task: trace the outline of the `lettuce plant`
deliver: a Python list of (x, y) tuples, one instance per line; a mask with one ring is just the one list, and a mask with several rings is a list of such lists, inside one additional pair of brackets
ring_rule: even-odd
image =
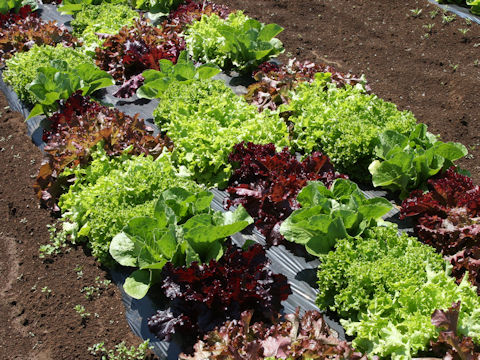
[[(36, 10), (39, 6), (35, 0), (0, 0), (0, 20), (8, 20), (8, 15), (18, 15), (18, 17), (13, 16), (13, 20), (20, 18), (25, 18), (27, 15), (29, 13)], [(3, 15), (7, 15), (5, 18), (1, 17)]]
[(171, 11), (176, 9), (180, 4), (184, 2), (184, 0), (129, 0), (133, 2), (133, 6), (137, 9), (143, 10), (161, 16), (169, 14)]
[(375, 148), (375, 154), (382, 160), (375, 160), (369, 165), (369, 170), (372, 175), (373, 186), (385, 188), (394, 192), (400, 192), (399, 197), (402, 199), (408, 196), (409, 191), (420, 188), (424, 188), (427, 179), (441, 171), (453, 167), (453, 161), (460, 159), (468, 153), (466, 147), (460, 143), (446, 142), (439, 141), (437, 137), (428, 132), (426, 124), (418, 124), (408, 136), (393, 130), (387, 130), (379, 136), (379, 143)]
[(73, 15), (71, 16), (76, 17), (78, 13), (80, 13), (85, 6), (93, 5), (98, 6), (104, 3), (109, 3), (117, 5), (130, 5), (132, 0), (62, 0), (61, 3), (57, 10), (63, 14)]
[(203, 15), (208, 16), (215, 14), (224, 19), (227, 18), (230, 12), (226, 6), (222, 5), (218, 5), (212, 2), (205, 0), (201, 2), (190, 0), (186, 0), (173, 11), (169, 13), (164, 23), (162, 23), (162, 27), (169, 28), (178, 29), (183, 32), (186, 26), (190, 24), (195, 20), (200, 20)]
[[(80, 12), (76, 14), (75, 18), (70, 22), (73, 29), (73, 34), (78, 37), (84, 39), (88, 46), (95, 48), (104, 42), (104, 36), (116, 34), (123, 26), (133, 26), (134, 20), (139, 17), (138, 13), (127, 6), (122, 4), (114, 4), (105, 2), (98, 5), (83, 5)], [(102, 38), (98, 38), (97, 34), (101, 34)]]
[(292, 143), (294, 148), (308, 154), (315, 150), (323, 151), (331, 160), (338, 170), (364, 182), (368, 177), (367, 167), (375, 158), (374, 150), (379, 134), (386, 130), (394, 130), (404, 134), (410, 133), (414, 128), (416, 120), (410, 112), (399, 112), (394, 104), (386, 102), (374, 95), (368, 95), (362, 86), (358, 84), (354, 87), (347, 85), (343, 88), (339, 88), (334, 84), (326, 84), (324, 80), (319, 79), (311, 83), (306, 82), (300, 83), (294, 91), (290, 104), (281, 107), (281, 111), (291, 111), (289, 119), (293, 124), (293, 138)]
[(415, 231), (420, 240), (433, 247), (450, 261), (453, 267), (452, 274), (459, 283), (468, 271), (468, 280), (480, 290), (480, 246), (478, 246), (480, 239), (480, 187), (474, 185), (471, 179), (456, 172), (454, 168), (450, 168), (447, 172), (436, 178), (428, 181), (428, 192), (420, 190), (412, 192), (408, 198), (402, 203), (401, 214), (402, 218), (410, 217), (414, 219), (415, 225)]
[(287, 240), (304, 245), (307, 251), (313, 255), (320, 256), (331, 250), (339, 239), (361, 236), (366, 229), (380, 225), (384, 223), (381, 217), (390, 211), (393, 207), (389, 201), (383, 198), (373, 198), (367, 199), (362, 193), (356, 184), (346, 179), (336, 179), (329, 190), (322, 182), (315, 181), (310, 183), (299, 192), (297, 200), (301, 207), (293, 212), (282, 224), (279, 231)]
[(185, 49), (184, 40), (176, 32), (172, 32), (170, 29), (154, 27), (148, 20), (142, 18), (135, 21), (134, 26), (125, 26), (115, 35), (109, 36), (100, 48), (96, 48), (95, 60), (98, 67), (110, 73), (118, 84), (122, 84), (134, 76), (138, 75), (148, 69), (160, 70), (159, 65), (159, 60), (163, 59), (167, 59), (175, 63), (181, 51)]
[(194, 63), (188, 60), (187, 53), (186, 51), (182, 51), (179, 56), (175, 65), (170, 60), (162, 59), (159, 61), (160, 71), (154, 70), (147, 70), (142, 73), (143, 81), (143, 85), (138, 89), (137, 94), (139, 98), (144, 98), (151, 99), (161, 97), (162, 92), (166, 90), (171, 82), (181, 82), (190, 83), (196, 80), (206, 80), (218, 74), (221, 70), (215, 66), (207, 64), (205, 64), (195, 67)]
[(448, 308), (456, 301), (461, 301), (458, 330), (461, 335), (471, 337), (477, 344), (480, 340), (480, 300), (476, 293), (476, 289), (469, 284), (466, 277), (459, 286), (448, 275), (449, 269), (445, 270), (446, 264), (440, 255), (431, 248), (404, 234), (399, 236), (395, 227), (381, 227), (367, 230), (362, 237), (343, 239), (337, 242), (336, 250), (320, 257), (321, 263), (318, 273), (319, 292), (317, 302), (320, 309), (329, 309), (337, 311), (343, 319), (341, 322), (349, 335), (355, 336), (353, 346), (359, 350), (368, 352), (369, 356), (377, 355), (394, 359), (405, 359), (414, 357), (418, 352), (428, 350), (430, 340), (436, 340), (440, 334), (437, 329), (431, 322), (431, 317), (435, 310)]
[(451, 3), (456, 4), (462, 6), (469, 7), (471, 13), (476, 15), (480, 15), (480, 0), (436, 0), (441, 4), (446, 4)]
[(131, 157), (127, 154), (128, 148), (122, 156), (109, 158), (99, 144), (96, 152), (91, 153), (93, 160), (86, 168), (78, 167), (72, 170), (67, 168), (61, 176), (74, 176), (75, 180), (67, 192), (60, 197), (59, 206), (62, 210), (62, 217), (65, 231), (71, 234), (72, 241), (81, 241), (88, 240), (88, 245), (92, 250), (92, 254), (102, 262), (111, 263), (108, 251), (112, 238), (121, 231), (131, 218), (139, 216), (148, 216), (152, 214), (156, 200), (162, 192), (171, 187), (180, 186), (190, 191), (197, 191), (201, 188), (187, 177), (185, 173), (181, 174), (171, 163), (169, 154), (165, 152), (155, 159), (150, 156), (137, 156)]
[(204, 16), (198, 21), (194, 21), (185, 31), (184, 35), (188, 51), (194, 60), (206, 63), (213, 63), (226, 70), (234, 69), (240, 72), (250, 72), (263, 62), (284, 52), (282, 42), (274, 37), (284, 29), (276, 24), (266, 25), (248, 17), (240, 11), (232, 12), (225, 21), (215, 14)]
[(28, 90), (28, 85), (36, 79), (40, 69), (53, 60), (62, 60), (72, 67), (76, 67), (82, 64), (92, 64), (91, 58), (77, 50), (69, 47), (64, 47), (62, 43), (55, 46), (56, 47), (43, 45), (33, 45), (29, 51), (15, 54), (12, 58), (6, 61), (7, 68), (2, 74), (5, 82), (12, 87), (22, 101), (30, 105), (36, 104), (36, 96)]
[(167, 263), (162, 270), (163, 281), (162, 288), (165, 294), (171, 301), (171, 310), (160, 310), (148, 320), (149, 330), (160, 339), (170, 339), (173, 334), (180, 333), (185, 341), (192, 340), (196, 342), (200, 336), (229, 320), (240, 318), (243, 311), (254, 310), (254, 320), (267, 321), (277, 316), (282, 307), (281, 302), (287, 299), (291, 291), (287, 278), (283, 275), (274, 273), (268, 268), (269, 264), (265, 250), (258, 243), (244, 251), (230, 245), (219, 260), (212, 260), (207, 264), (202, 265), (196, 262), (188, 266), (174, 267), (172, 263)]
[(229, 186), (227, 190), (230, 196), (227, 202), (227, 206), (242, 204), (255, 220), (255, 225), (265, 237), (268, 244), (276, 245), (284, 239), (279, 232), (280, 225), (292, 212), (300, 207), (297, 198), (299, 191), (306, 186), (308, 181), (322, 181), (328, 188), (337, 177), (345, 177), (335, 171), (328, 158), (323, 154), (316, 152), (306, 158), (301, 162), (285, 148), (281, 152), (277, 152), (274, 144), (259, 145), (243, 142), (236, 145), (229, 157), (229, 161), (235, 169), (229, 181)]
[(439, 332), (439, 336), (437, 340), (431, 343), (432, 352), (437, 356), (445, 357), (443, 359), (450, 359), (471, 360), (480, 358), (480, 346), (473, 341), (471, 337), (465, 336), (459, 333), (458, 328), (459, 311), (461, 302), (459, 301), (452, 304), (452, 306), (447, 310), (436, 310), (432, 315), (431, 321), (434, 326), (436, 326)]
[(351, 74), (344, 74), (335, 70), (333, 67), (323, 64), (317, 64), (307, 61), (301, 62), (294, 59), (289, 59), (288, 63), (281, 66), (267, 62), (262, 64), (254, 71), (253, 76), (256, 81), (248, 87), (248, 91), (245, 97), (249, 103), (256, 105), (260, 111), (266, 108), (273, 110), (277, 109), (279, 105), (289, 102), (291, 91), (301, 82), (313, 82), (316, 77), (323, 77), (334, 83), (337, 87), (342, 87), (348, 84), (353, 86), (359, 83), (365, 84), (364, 76), (359, 77)]
[(175, 266), (188, 265), (194, 261), (201, 263), (207, 263), (213, 259), (218, 260), (223, 254), (223, 243), (226, 237), (240, 231), (253, 222), (243, 207), (239, 207), (234, 213), (213, 212), (210, 208), (210, 203), (214, 195), (208, 191), (193, 193), (177, 186), (166, 190), (161, 194), (154, 207), (153, 216), (135, 217), (130, 220), (122, 231), (114, 237), (110, 245), (110, 255), (121, 265), (139, 268), (127, 278), (123, 287), (126, 292), (131, 296), (138, 299), (144, 297), (153, 283), (160, 279), (159, 272), (168, 261)]
[(107, 73), (99, 69), (92, 63), (82, 63), (73, 65), (69, 65), (66, 61), (60, 60), (52, 60), (49, 66), (39, 68), (36, 79), (27, 86), (27, 90), (35, 97), (35, 105), (28, 116), (27, 120), (34, 116), (44, 114), (48, 116), (53, 114), (54, 111), (58, 110), (61, 100), (66, 100), (77, 91), (81, 91), (83, 96), (88, 96), (100, 89), (113, 85), (113, 78)]
[(241, 318), (237, 320), (231, 320), (205, 335), (204, 339), (197, 342), (194, 346), (194, 355), (181, 354), (179, 358), (183, 360), (203, 360), (207, 358), (211, 360), (222, 360), (226, 358), (237, 359), (239, 354), (243, 354), (242, 359), (270, 360), (279, 359), (317, 360), (332, 359), (366, 360), (366, 356), (354, 351), (346, 341), (339, 340), (328, 326), (320, 312), (316, 311), (307, 311), (300, 319), (299, 308), (296, 313), (284, 315), (284, 319), (277, 319), (273, 325), (262, 322), (252, 323), (253, 311), (246, 311), (241, 314)]
[(30, 50), (34, 44), (55, 46), (57, 44), (61, 44), (66, 47), (79, 47), (83, 44), (74, 37), (70, 33), (64, 25), (58, 26), (54, 21), (45, 22), (36, 17), (28, 16), (27, 18), (19, 20), (12, 24), (2, 31), (2, 35), (0, 38), (0, 64), (11, 57), (17, 52), (24, 52)]
[(228, 155), (239, 141), (249, 141), (260, 144), (273, 143), (279, 147), (288, 145), (288, 137), (286, 125), (277, 114), (268, 112), (258, 113), (255, 107), (247, 104), (243, 98), (238, 96), (220, 80), (202, 80), (190, 83), (180, 82), (174, 82), (161, 94), (160, 103), (153, 113), (156, 124), (171, 138), (175, 145), (172, 158), (177, 164), (186, 166), (198, 181), (209, 186), (220, 185), (225, 186), (231, 173), (231, 166), (228, 162)]

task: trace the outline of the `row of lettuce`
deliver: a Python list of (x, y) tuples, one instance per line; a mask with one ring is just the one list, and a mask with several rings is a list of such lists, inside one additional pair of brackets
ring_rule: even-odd
[[(320, 359), (330, 355), (351, 360), (366, 355), (406, 359), (421, 354), (467, 359), (480, 355), (480, 303), (475, 286), (480, 284), (480, 189), (452, 163), (468, 153), (462, 144), (441, 142), (411, 115), (373, 95), (362, 77), (339, 73), (329, 66), (291, 61), (282, 66), (263, 62), (284, 51), (276, 36), (282, 29), (276, 24), (265, 25), (244, 15), (210, 3), (159, 1), (147, 3), (74, 1), (62, 3), (63, 10), (73, 15), (71, 35), (64, 27), (41, 20), (31, 6), (16, 0), (5, 0), (9, 10), (0, 5), (0, 57), (6, 66), (2, 77), (32, 109), (31, 116), (44, 114), (49, 127), (43, 131), (46, 156), (34, 188), (43, 204), (61, 215), (63, 230), (73, 242), (86, 242), (93, 255), (106, 265), (120, 264), (134, 269), (123, 288), (136, 299), (159, 290), (171, 301), (171, 307), (150, 317), (149, 328), (161, 339), (181, 338), (187, 348), (197, 342), (185, 359), (247, 358)], [(319, 259), (317, 304), (321, 310), (335, 310), (348, 334), (356, 336), (352, 345), (334, 338), (318, 312), (308, 312), (300, 322), (299, 314), (287, 315), (282, 323), (273, 322), (291, 291), (286, 278), (269, 270), (265, 250), (258, 245), (233, 246), (228, 237), (253, 223), (264, 234), (268, 245), (298, 243)], [(121, 85), (115, 96), (160, 99), (152, 116), (161, 133), (155, 134), (141, 118), (128, 116), (93, 99), (98, 90), (113, 84)], [(414, 220), (418, 239), (398, 234), (394, 224), (381, 219), (393, 206), (383, 198), (368, 199), (350, 179), (386, 188), (403, 199), (401, 214)], [(241, 98), (221, 81), (210, 79), (221, 70), (252, 74), (256, 81)], [(212, 211), (210, 187), (227, 188), (226, 206), (239, 205), (234, 211), (224, 213)], [(132, 8), (153, 9), (172, 10), (157, 26)]]

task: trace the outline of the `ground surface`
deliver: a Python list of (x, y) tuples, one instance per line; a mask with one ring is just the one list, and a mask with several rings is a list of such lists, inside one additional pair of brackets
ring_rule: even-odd
[[(424, 0), (387, 1), (383, 0), (312, 0), (307, 2), (283, 0), (215, 0), (232, 8), (245, 9), (247, 14), (267, 23), (276, 22), (286, 29), (280, 36), (286, 47), (286, 54), (295, 56), (299, 59), (334, 65), (339, 70), (365, 74), (375, 94), (415, 113), (418, 120), (427, 124), (432, 132), (440, 134), (445, 141), (460, 141), (469, 148), (470, 156), (460, 164), (470, 171), (476, 183), (480, 183), (480, 26), (458, 18), (450, 23), (443, 23), (441, 11), (433, 18), (430, 13), (437, 8)], [(46, 225), (53, 222), (47, 211), (38, 208), (31, 186), (41, 161), (41, 153), (26, 136), (26, 128), (21, 117), (7, 109), (5, 98), (0, 93), (0, 251), (0, 337), (0, 359), (90, 359), (87, 348), (93, 344), (102, 341), (114, 344), (124, 340), (129, 344), (138, 344), (139, 340), (131, 333), (125, 320), (119, 292), (114, 285), (98, 286), (96, 278), (101, 282), (109, 276), (80, 248), (72, 248), (69, 252), (48, 260), (38, 258), (38, 245), (47, 243), (49, 238)], [(101, 294), (88, 301), (80, 290), (87, 286), (99, 287)], [(90, 317), (84, 322), (74, 308), (78, 304), (84, 306)], [(422, 11), (417, 17), (411, 10)], [(459, 29), (469, 29), (464, 36)]]

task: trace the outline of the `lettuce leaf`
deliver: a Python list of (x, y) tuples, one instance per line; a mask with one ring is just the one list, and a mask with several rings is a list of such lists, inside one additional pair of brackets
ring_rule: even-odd
[(331, 250), (339, 239), (360, 236), (365, 229), (384, 223), (381, 217), (390, 211), (393, 207), (389, 201), (383, 198), (366, 199), (356, 184), (346, 179), (336, 179), (329, 190), (320, 182), (312, 182), (301, 190), (296, 199), (302, 208), (294, 211), (280, 226), (280, 232), (287, 240), (304, 245), (307, 251), (313, 255), (318, 256)]

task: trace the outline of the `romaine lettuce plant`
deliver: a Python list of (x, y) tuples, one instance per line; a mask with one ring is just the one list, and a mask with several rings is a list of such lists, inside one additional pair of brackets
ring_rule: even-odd
[(233, 151), (229, 156), (229, 161), (235, 169), (229, 181), (229, 186), (227, 190), (230, 196), (227, 202), (227, 206), (242, 204), (250, 215), (255, 219), (255, 225), (265, 237), (268, 244), (276, 245), (284, 239), (279, 232), (280, 225), (292, 212), (301, 206), (296, 199), (299, 192), (310, 181), (322, 181), (328, 188), (335, 179), (344, 176), (334, 171), (333, 167), (328, 158), (320, 153), (316, 152), (306, 158), (301, 162), (285, 148), (281, 152), (277, 152), (274, 144), (259, 145), (243, 142), (235, 146)]
[(280, 274), (275, 274), (268, 268), (269, 264), (265, 250), (259, 244), (255, 244), (245, 251), (230, 245), (218, 261), (212, 260), (207, 264), (200, 265), (197, 261), (188, 266), (174, 267), (172, 263), (168, 263), (162, 268), (163, 283), (162, 288), (165, 294), (171, 301), (171, 310), (159, 311), (149, 319), (148, 324), (150, 331), (161, 339), (170, 339), (173, 334), (180, 333), (185, 343), (192, 339), (192, 345), (197, 341), (199, 336), (221, 325), (227, 320), (240, 319), (242, 311), (253, 310), (255, 321), (268, 321), (276, 317), (282, 307), (281, 302), (287, 299), (292, 292), (285, 276)]
[(62, 217), (65, 231), (71, 234), (72, 241), (88, 240), (88, 245), (92, 250), (92, 254), (102, 262), (110, 264), (109, 247), (112, 238), (122, 230), (131, 218), (139, 216), (148, 216), (152, 214), (156, 200), (162, 192), (171, 187), (180, 186), (190, 191), (201, 191), (200, 187), (172, 164), (168, 152), (164, 152), (155, 159), (150, 156), (137, 156), (131, 157), (126, 154), (111, 158), (107, 156), (101, 145), (97, 145), (97, 152), (92, 153), (93, 160), (86, 168), (78, 167), (72, 170), (66, 168), (62, 176), (74, 175), (75, 181), (70, 187), (69, 191), (60, 197), (59, 205), (62, 210)]
[(369, 165), (369, 170), (372, 175), (372, 182), (375, 187), (382, 187), (395, 192), (400, 192), (399, 196), (402, 200), (414, 189), (424, 188), (428, 179), (442, 170), (446, 170), (452, 166), (454, 161), (460, 159), (468, 153), (466, 147), (460, 143), (446, 142), (439, 141), (437, 137), (428, 132), (426, 124), (418, 124), (414, 130), (407, 136), (392, 130), (387, 130), (379, 136), (379, 143), (375, 148), (375, 154), (382, 160), (375, 160)]
[(77, 91), (81, 91), (83, 96), (89, 96), (99, 89), (113, 85), (114, 81), (110, 74), (97, 68), (93, 63), (82, 63), (69, 66), (68, 62), (61, 60), (51, 60), (50, 66), (42, 67), (37, 70), (37, 76), (35, 80), (27, 86), (27, 90), (32, 94), (35, 99), (35, 105), (28, 116), (27, 120), (32, 117), (43, 114), (49, 116), (59, 109), (61, 100), (66, 100)]
[(226, 70), (233, 69), (240, 72), (250, 72), (263, 62), (278, 55), (284, 51), (281, 41), (274, 37), (284, 29), (275, 23), (266, 25), (248, 17), (240, 11), (232, 12), (225, 21), (215, 14), (208, 16), (203, 16), (199, 21), (195, 21), (185, 30), (184, 35), (188, 50), (193, 59), (205, 63), (213, 63)]
[(159, 61), (160, 71), (154, 70), (147, 70), (142, 73), (142, 76), (144, 80), (143, 85), (138, 89), (137, 94), (139, 98), (145, 98), (150, 99), (162, 97), (160, 96), (168, 87), (171, 82), (181, 82), (190, 83), (196, 80), (204, 80), (209, 79), (218, 74), (221, 70), (217, 67), (213, 65), (205, 64), (196, 67), (192, 61), (189, 61), (186, 51), (182, 51), (179, 56), (175, 65), (170, 60), (162, 59)]
[(161, 194), (154, 207), (153, 216), (145, 217), (136, 217), (130, 220), (122, 231), (113, 238), (109, 249), (111, 257), (121, 265), (139, 268), (127, 278), (123, 287), (130, 296), (139, 299), (145, 296), (152, 284), (160, 279), (159, 272), (168, 261), (175, 266), (189, 265), (194, 261), (201, 263), (207, 263), (213, 259), (218, 260), (223, 254), (223, 245), (225, 238), (240, 231), (254, 221), (241, 206), (234, 212), (215, 212), (210, 209), (210, 203), (214, 195), (208, 191), (193, 193), (177, 186), (166, 190)]
[(386, 102), (374, 95), (368, 95), (359, 83), (354, 87), (347, 85), (343, 88), (338, 88), (334, 83), (326, 83), (322, 78), (310, 83), (306, 82), (300, 83), (294, 91), (289, 105), (280, 107), (280, 111), (291, 111), (289, 119), (293, 124), (293, 138), (292, 143), (294, 148), (308, 154), (315, 150), (321, 151), (328, 155), (335, 167), (340, 171), (347, 174), (357, 180), (365, 182), (368, 178), (368, 166), (375, 158), (374, 148), (378, 140), (378, 135), (386, 130), (394, 130), (403, 134), (409, 134), (414, 128), (416, 121), (412, 113), (406, 111), (400, 112), (394, 104)]
[[(30, 83), (35, 80), (39, 72), (39, 69), (50, 63), (53, 60), (61, 60), (66, 62), (69, 67), (77, 67), (81, 64), (92, 64), (92, 59), (78, 50), (68, 47), (64, 47), (62, 43), (55, 46), (56, 47), (43, 45), (33, 45), (31, 49), (26, 52), (16, 53), (13, 57), (6, 61), (7, 68), (2, 74), (5, 82), (12, 87), (22, 101), (29, 105), (35, 104), (37, 98), (27, 88)], [(54, 87), (59, 86), (56, 83)]]
[(276, 113), (264, 112), (259, 114), (254, 106), (248, 105), (243, 98), (238, 96), (221, 80), (199, 80), (191, 83), (179, 82), (172, 83), (161, 95), (159, 104), (153, 113), (156, 124), (171, 138), (175, 145), (172, 158), (177, 164), (186, 166), (198, 182), (211, 186), (225, 186), (231, 173), (231, 166), (228, 162), (228, 155), (239, 141), (250, 141), (258, 144), (273, 143), (280, 148), (289, 144), (286, 124)]
[(390, 211), (393, 207), (389, 201), (383, 198), (373, 198), (367, 199), (362, 193), (356, 184), (346, 179), (336, 179), (329, 190), (322, 182), (311, 182), (298, 193), (297, 200), (301, 208), (293, 212), (282, 224), (279, 231), (287, 240), (304, 245), (307, 251), (313, 255), (318, 256), (329, 252), (335, 245), (337, 241), (341, 239), (361, 236), (365, 230), (385, 223), (381, 217)]
[(159, 14), (156, 16), (161, 16), (169, 14), (171, 11), (176, 9), (180, 4), (184, 2), (184, 0), (130, 0), (135, 8), (142, 10), (147, 11), (153, 14)]

